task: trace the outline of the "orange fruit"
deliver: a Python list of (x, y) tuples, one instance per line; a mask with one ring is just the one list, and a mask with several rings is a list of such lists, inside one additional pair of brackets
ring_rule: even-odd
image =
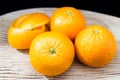
[(46, 25), (49, 21), (49, 17), (43, 13), (32, 13), (30, 14), (26, 14), (19, 17), (15, 20), (13, 22), (10, 27), (8, 31), (8, 41), (10, 45), (14, 48), (21, 49), (27, 49), (29, 48), (31, 43), (34, 38), (35, 37), (39, 34), (46, 31), (47, 30)]
[(47, 32), (43, 33), (39, 35), (35, 38), (31, 44), (30, 49), (30, 61), (32, 65), (35, 69), (37, 71), (40, 73), (41, 73), (48, 76), (55, 76), (61, 74), (70, 68), (70, 66), (71, 66), (74, 59), (74, 54), (75, 56), (74, 50), (74, 46), (72, 42), (65, 34), (57, 32)]
[(102, 67), (108, 64), (114, 57), (116, 53), (116, 41), (114, 37), (111, 32), (107, 29), (99, 25), (90, 25), (79, 33), (78, 34), (75, 40), (75, 43), (76, 53), (80, 61), (89, 66), (94, 67)]
[(86, 22), (85, 18), (81, 12), (75, 8), (71, 7), (64, 7), (60, 8), (57, 8), (59, 9), (55, 10), (51, 17), (50, 22), (50, 30), (53, 31), (57, 31), (61, 32), (65, 34), (72, 40), (74, 40), (76, 36), (78, 33), (79, 32), (86, 27)]

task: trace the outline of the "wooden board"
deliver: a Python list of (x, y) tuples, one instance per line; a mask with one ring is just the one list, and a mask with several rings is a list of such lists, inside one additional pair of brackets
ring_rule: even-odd
[(41, 12), (45, 13), (50, 16), (56, 8), (36, 8), (34, 9), (29, 9), (12, 12), (4, 15), (0, 16), (0, 80), (43, 80), (41, 79), (48, 80), (50, 79), (55, 80), (62, 80), (66, 79), (71, 80), (108, 80), (120, 80), (120, 18), (103, 14), (82, 10), (82, 12), (87, 19), (87, 25), (94, 24), (99, 24), (107, 27), (114, 35), (117, 41), (118, 47), (116, 56), (112, 62), (108, 65), (102, 68), (92, 68), (85, 65), (81, 63), (76, 59), (75, 59), (73, 64), (70, 69), (63, 74), (55, 77), (50, 77), (40, 74), (33, 69), (29, 61), (29, 57), (28, 50), (17, 50), (13, 48), (10, 47), (7, 41), (7, 31), (9, 26), (13, 20), (19, 16), (24, 14), (26, 13)]

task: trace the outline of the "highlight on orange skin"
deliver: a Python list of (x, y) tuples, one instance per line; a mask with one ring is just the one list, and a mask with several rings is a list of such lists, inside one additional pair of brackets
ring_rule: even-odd
[(33, 13), (31, 14), (26, 14), (22, 16), (21, 16), (18, 18), (13, 22), (8, 30), (8, 41), (10, 45), (14, 48), (21, 49), (27, 49), (29, 48), (32, 41), (37, 35), (43, 32), (47, 31), (46, 24), (48, 24), (49, 20), (49, 17), (46, 15), (42, 13)]

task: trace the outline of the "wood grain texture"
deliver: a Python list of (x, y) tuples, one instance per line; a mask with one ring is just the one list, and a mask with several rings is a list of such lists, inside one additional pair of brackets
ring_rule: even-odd
[(45, 76), (36, 72), (32, 67), (29, 61), (29, 56), (28, 51), (30, 50), (17, 50), (13, 48), (10, 47), (7, 41), (7, 32), (8, 28), (13, 20), (19, 16), (24, 14), (26, 13), (41, 12), (45, 13), (50, 16), (56, 8), (37, 8), (33, 9), (29, 9), (13, 12), (0, 16), (0, 80), (74, 80), (72, 79), (77, 80), (120, 80), (120, 18), (114, 17), (115, 16), (110, 16), (103, 14), (87, 11), (82, 10), (82, 12), (86, 18), (87, 19), (87, 23), (88, 25), (93, 24), (100, 24), (108, 28), (114, 35), (117, 41), (118, 45), (117, 44), (118, 48), (117, 51), (116, 56), (112, 62), (106, 66), (102, 68), (92, 68), (85, 65), (80, 62), (76, 59), (75, 59), (73, 64), (70, 69), (60, 76), (52, 77)]

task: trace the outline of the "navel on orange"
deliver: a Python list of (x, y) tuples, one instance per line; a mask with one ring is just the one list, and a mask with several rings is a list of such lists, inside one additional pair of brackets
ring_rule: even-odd
[(65, 34), (72, 40), (74, 40), (76, 36), (78, 33), (79, 32), (86, 27), (86, 22), (85, 18), (82, 13), (75, 8), (71, 7), (64, 7), (60, 8), (57, 8), (59, 9), (55, 10), (51, 17), (50, 24), (50, 30), (53, 31), (57, 31), (61, 32)]
[(107, 29), (99, 25), (93, 25), (89, 26), (83, 30), (79, 33), (78, 34), (75, 40), (75, 46), (77, 55), (80, 61), (89, 66), (94, 67), (102, 67), (108, 64), (114, 57), (116, 53), (116, 41), (114, 37), (111, 32)]
[(60, 74), (64, 72), (69, 69), (72, 64), (72, 63), (74, 59), (74, 46), (72, 42), (65, 34), (57, 32), (46, 32), (44, 33), (43, 33), (37, 36), (33, 41), (30, 47), (30, 61), (32, 65), (35, 69), (37, 71), (40, 73), (41, 73), (48, 76), (55, 76)]
[(47, 30), (46, 25), (49, 21), (49, 17), (43, 13), (33, 13), (29, 14), (26, 14), (19, 17), (15, 20), (14, 21), (11, 25), (8, 31), (8, 41), (11, 46), (18, 49), (27, 49), (29, 48), (31, 43), (34, 38), (35, 37), (39, 34), (46, 31)]

